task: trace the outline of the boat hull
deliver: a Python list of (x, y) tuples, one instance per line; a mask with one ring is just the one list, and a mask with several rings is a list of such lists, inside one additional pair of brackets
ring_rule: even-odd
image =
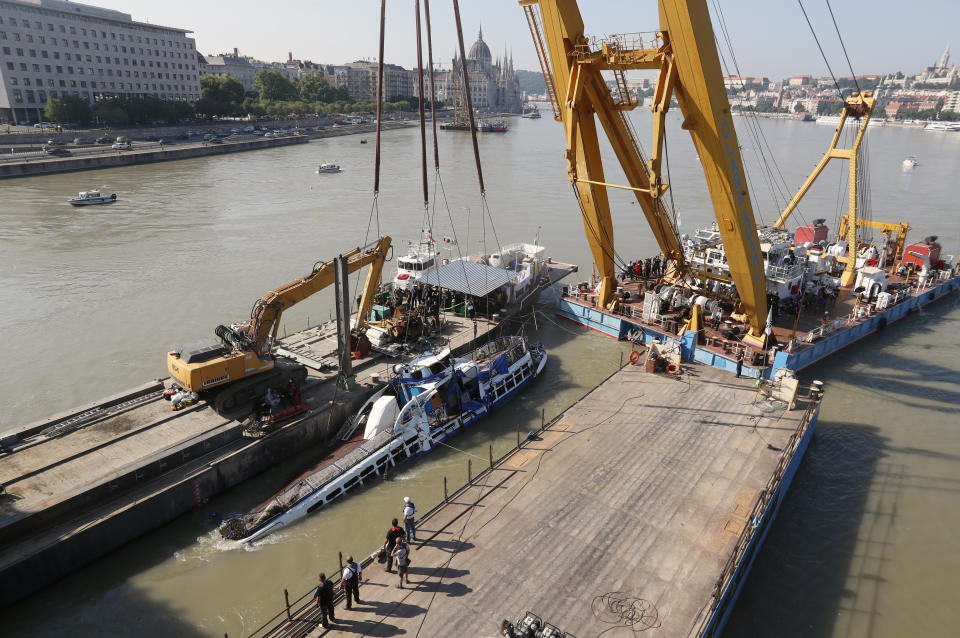
[[(390, 468), (409, 460), (415, 460), (510, 401), (540, 375), (546, 366), (547, 356), (541, 347), (531, 348), (527, 354), (533, 364), (528, 374), (517, 382), (515, 386), (488, 403), (482, 402), (475, 408), (466, 410), (434, 427), (425, 435), (417, 428), (411, 427), (397, 435), (381, 434), (369, 441), (364, 441), (359, 447), (370, 452), (358, 462), (349, 466), (330, 480), (314, 487), (305, 476), (285, 489), (284, 494), (293, 489), (305, 489), (310, 490), (298, 498), (283, 511), (272, 517), (265, 513), (270, 509), (264, 507), (264, 519), (255, 525), (250, 532), (233, 540), (240, 544), (254, 543), (308, 515), (321, 509), (350, 490), (382, 475)], [(327, 467), (338, 467), (339, 460)], [(520, 364), (525, 358), (521, 357), (514, 365)]]

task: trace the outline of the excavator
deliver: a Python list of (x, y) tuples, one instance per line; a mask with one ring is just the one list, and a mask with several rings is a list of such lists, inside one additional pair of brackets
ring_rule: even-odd
[[(540, 61), (555, 118), (564, 125), (568, 179), (575, 187), (587, 236), (600, 277), (598, 305), (612, 310), (617, 308), (614, 236), (606, 188), (622, 188), (633, 192), (666, 259), (673, 265), (669, 278), (695, 289), (698, 280), (718, 278), (697, 270), (685, 260), (681, 242), (663, 197), (669, 187), (662, 170), (666, 115), (674, 98), (684, 118), (682, 128), (690, 133), (703, 168), (736, 291), (736, 304), (749, 325), (744, 341), (759, 346), (764, 343), (767, 308), (764, 263), (751, 202), (706, 0), (658, 0), (660, 27), (656, 32), (624, 34), (588, 39), (576, 0), (521, 0)], [(627, 87), (625, 71), (638, 69), (659, 70), (653, 103), (653, 143), (649, 159), (644, 157), (625, 113), (639, 106)], [(598, 138), (598, 120), (625, 174), (628, 185), (611, 184), (605, 180)], [(614, 89), (610, 89), (602, 72), (612, 72)]]
[[(227, 411), (264, 394), (268, 388), (287, 385), (291, 381), (298, 384), (307, 378), (306, 368), (289, 360), (272, 354), (283, 311), (334, 283), (334, 260), (317, 262), (309, 274), (270, 291), (254, 304), (249, 321), (231, 326), (220, 325), (214, 330), (221, 344), (175, 350), (167, 353), (167, 368), (174, 381), (186, 391), (215, 395), (215, 407), (218, 412)], [(362, 330), (370, 313), (378, 289), (382, 271), (391, 243), (390, 236), (381, 236), (378, 240), (363, 247), (358, 247), (345, 254), (349, 274), (369, 265), (368, 271), (358, 311), (356, 330)]]

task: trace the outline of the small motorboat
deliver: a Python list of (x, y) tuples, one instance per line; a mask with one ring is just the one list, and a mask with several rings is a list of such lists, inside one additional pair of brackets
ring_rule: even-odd
[(69, 199), (67, 202), (73, 206), (81, 206), (105, 204), (113, 203), (118, 199), (115, 193), (108, 196), (104, 195), (98, 190), (80, 191), (77, 197)]
[(331, 163), (321, 163), (317, 171), (318, 174), (327, 173), (337, 173), (341, 172), (341, 168), (339, 165)]
[(367, 139), (365, 138), (361, 138), (360, 140), (360, 144), (367, 144)]
[(902, 164), (904, 169), (908, 169), (913, 168), (919, 165), (919, 162), (916, 156), (909, 156), (903, 160)]

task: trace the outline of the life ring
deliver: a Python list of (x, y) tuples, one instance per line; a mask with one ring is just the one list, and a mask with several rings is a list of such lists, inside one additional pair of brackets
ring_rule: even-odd
[(631, 364), (636, 364), (639, 360), (641, 356), (640, 352), (636, 350), (634, 350), (630, 353), (629, 360)]
[(671, 375), (675, 375), (679, 374), (680, 370), (680, 366), (677, 364), (672, 362), (666, 365), (666, 372)]

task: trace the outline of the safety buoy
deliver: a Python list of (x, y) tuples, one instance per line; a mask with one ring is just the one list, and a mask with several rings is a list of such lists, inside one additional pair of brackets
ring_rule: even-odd
[(641, 356), (640, 352), (636, 350), (634, 350), (630, 353), (629, 360), (631, 364), (636, 364), (639, 360)]
[(680, 366), (677, 364), (672, 362), (666, 365), (666, 372), (671, 375), (677, 375), (680, 371)]

